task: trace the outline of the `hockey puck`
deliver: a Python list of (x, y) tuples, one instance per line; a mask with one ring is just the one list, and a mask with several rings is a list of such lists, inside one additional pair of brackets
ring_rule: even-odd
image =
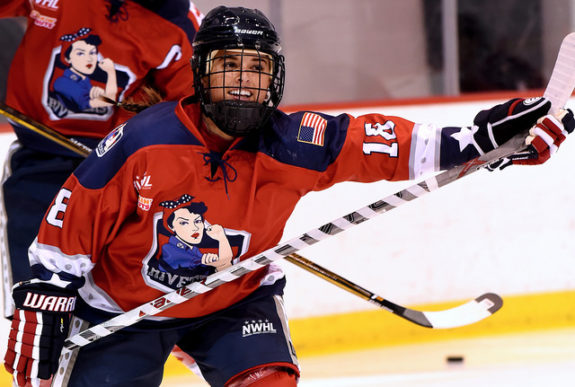
[(464, 359), (464, 357), (459, 355), (451, 355), (446, 357), (446, 361), (451, 364), (458, 364), (463, 363)]

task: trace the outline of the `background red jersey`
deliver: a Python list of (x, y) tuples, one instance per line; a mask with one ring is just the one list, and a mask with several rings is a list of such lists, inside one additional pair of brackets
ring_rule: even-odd
[(110, 2), (103, 0), (78, 1), (74, 0), (48, 0), (40, 1), (6, 0), (0, 6), (0, 17), (28, 16), (28, 30), (13, 60), (8, 81), (6, 104), (68, 136), (103, 138), (114, 126), (126, 119), (127, 115), (99, 100), (98, 96), (104, 94), (116, 100), (122, 100), (137, 93), (148, 76), (154, 78), (149, 82), (155, 85), (165, 99), (175, 99), (193, 92), (193, 79), (188, 61), (192, 54), (191, 42), (202, 16), (188, 0), (167, 0), (159, 9), (152, 11), (133, 1), (127, 1), (113, 17), (108, 18)]

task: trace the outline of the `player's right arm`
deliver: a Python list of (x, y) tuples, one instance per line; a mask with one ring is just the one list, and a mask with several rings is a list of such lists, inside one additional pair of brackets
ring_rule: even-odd
[[(84, 275), (94, 267), (95, 259), (113, 233), (112, 229), (117, 219), (121, 217), (120, 208), (130, 202), (130, 190), (123, 190), (123, 200), (107, 200), (109, 196), (118, 194), (119, 189), (114, 177), (106, 186), (99, 189), (90, 189), (81, 185), (76, 176), (72, 175), (66, 182), (53, 201), (42, 223), (38, 236), (29, 249), (29, 258), (34, 279), (17, 284), (12, 291), (16, 309), (10, 331), (5, 360), (5, 367), (13, 376), (15, 382), (20, 386), (30, 383), (38, 383), (40, 379), (49, 379), (57, 369), (59, 355), (68, 332), (70, 318), (74, 309), (77, 291), (84, 283)], [(83, 164), (84, 168), (91, 166), (90, 159)]]

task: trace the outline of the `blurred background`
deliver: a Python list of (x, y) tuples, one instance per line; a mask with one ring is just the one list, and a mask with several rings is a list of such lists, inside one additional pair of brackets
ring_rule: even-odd
[[(206, 0), (195, 0), (195, 4), (204, 14), (217, 5), (240, 5), (259, 9), (269, 16), (282, 37), (287, 69), (287, 82), (283, 105), (291, 105), (413, 98), (491, 91), (536, 89), (543, 87), (552, 68), (561, 38), (573, 29), (575, 14), (575, 1), (571, 0), (481, 0), (246, 0), (242, 1)], [(2, 100), (5, 80), (10, 60), (24, 30), (24, 25), (17, 19), (1, 19), (0, 24), (0, 96)]]
[[(560, 39), (573, 29), (574, 2), (570, 0), (553, 0), (553, 7), (545, 7), (542, 0), (402, 0), (252, 0), (241, 2), (248, 7), (259, 8), (271, 18), (283, 39), (287, 65), (287, 83), (284, 104), (298, 104), (410, 98), (499, 90), (520, 90), (542, 87), (553, 66)], [(225, 1), (200, 1), (196, 3), (204, 12)]]

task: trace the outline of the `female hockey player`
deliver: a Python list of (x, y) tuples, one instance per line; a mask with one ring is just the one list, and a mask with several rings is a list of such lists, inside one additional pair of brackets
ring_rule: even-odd
[[(97, 98), (100, 94), (119, 101), (133, 100), (138, 102), (147, 95), (142, 91), (152, 89), (162, 98), (174, 101), (193, 92), (193, 81), (189, 75), (188, 59), (192, 54), (192, 42), (202, 16), (188, 0), (57, 0), (47, 1), (3, 0), (0, 4), (0, 17), (27, 17), (27, 29), (12, 62), (8, 78), (6, 104), (33, 119), (92, 148), (113, 129), (129, 117), (127, 112)], [(12, 145), (5, 164), (0, 204), (4, 216), (0, 217), (0, 226), (4, 235), (1, 260), (4, 295), (10, 295), (13, 284), (30, 278), (31, 274), (27, 255), (28, 248), (37, 234), (40, 223), (52, 200), (64, 182), (84, 158), (18, 124), (12, 123), (17, 139)], [(14, 312), (10, 297), (5, 297), (4, 314), (7, 318)]]
[[(551, 104), (544, 99), (512, 100), (479, 113), (470, 127), (442, 127), (379, 114), (331, 116), (315, 112), (299, 112), (287, 115), (277, 109), (284, 87), (284, 61), (274, 27), (259, 10), (221, 7), (208, 12), (195, 38), (192, 62), (195, 96), (152, 106), (113, 131), (67, 180), (49, 208), (29, 255), (35, 279), (15, 286), (13, 296), (17, 308), (4, 363), (19, 384), (54, 377), (54, 383), (75, 386), (157, 386), (161, 382), (164, 362), (175, 342), (197, 362), (205, 379), (213, 386), (295, 386), (300, 374), (282, 303), (283, 273), (273, 265), (257, 270), (92, 343), (57, 360), (66, 335), (90, 324), (97, 324), (202, 277), (199, 270), (192, 277), (164, 262), (167, 243), (173, 256), (176, 249), (204, 254), (222, 254), (232, 248), (232, 264), (278, 244), (285, 224), (298, 200), (309, 191), (323, 190), (341, 181), (409, 180), (466, 162), (494, 149), (518, 132), (534, 127), (530, 151), (513, 163), (542, 164), (575, 127), (571, 111), (561, 121), (547, 114)], [(210, 229), (221, 227), (226, 234), (211, 238)], [(178, 216), (177, 234), (168, 214)], [(199, 261), (194, 268), (219, 269)], [(199, 209), (179, 210), (197, 202)]]

